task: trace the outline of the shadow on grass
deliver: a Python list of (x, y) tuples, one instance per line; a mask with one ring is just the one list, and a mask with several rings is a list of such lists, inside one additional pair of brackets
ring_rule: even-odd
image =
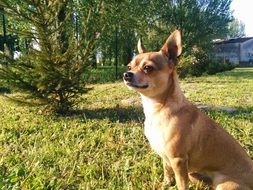
[(227, 117), (242, 118), (249, 121), (253, 122), (253, 116), (252, 118), (253, 112), (253, 107), (238, 107), (232, 108), (235, 110), (231, 112), (229, 111), (223, 110), (218, 107), (213, 107), (215, 108), (207, 109), (200, 109), (204, 112), (208, 114), (215, 115), (220, 115), (220, 114)]
[(118, 122), (122, 123), (129, 122), (133, 122), (142, 123), (144, 120), (144, 116), (143, 111), (141, 107), (115, 107), (113, 108), (102, 108), (92, 109), (74, 110), (70, 111), (68, 116), (75, 116), (87, 119), (109, 119), (110, 122)]
[(11, 92), (11, 90), (7, 88), (3, 87), (0, 87), (0, 94), (6, 94), (4, 93), (10, 94)]
[[(111, 122), (117, 122), (121, 123), (132, 122), (143, 123), (145, 118), (144, 115), (142, 107), (136, 107), (130, 106), (132, 107), (121, 107), (107, 108), (87, 109), (77, 110), (73, 110), (69, 112), (68, 116), (78, 117), (88, 119), (99, 119), (97, 120), (107, 119)], [(213, 109), (201, 110), (208, 114), (212, 114), (210, 115), (217, 114), (221, 114), (228, 117), (243, 118), (247, 120), (253, 121), (252, 115), (253, 113), (253, 107), (241, 108), (243, 107), (236, 107), (234, 112), (230, 112), (218, 109)]]

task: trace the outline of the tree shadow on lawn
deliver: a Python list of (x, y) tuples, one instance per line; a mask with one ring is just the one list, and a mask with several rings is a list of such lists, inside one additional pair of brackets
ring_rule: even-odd
[(141, 107), (136, 107), (130, 106), (132, 107), (121, 107), (107, 108), (87, 109), (77, 110), (73, 110), (70, 112), (68, 116), (76, 116), (87, 119), (109, 119), (110, 122), (121, 122), (119, 123), (134, 122), (140, 123), (144, 122), (144, 116), (143, 111)]
[(3, 87), (0, 86), (0, 94), (6, 94), (4, 93), (9, 94), (11, 93), (11, 90), (7, 88)]
[(230, 108), (233, 110), (231, 111), (226, 109), (228, 108), (224, 107), (212, 107), (205, 109), (207, 108), (201, 109), (201, 108), (199, 109), (208, 114), (215, 115), (219, 114), (223, 115), (227, 117), (242, 118), (251, 122), (253, 122), (253, 116), (252, 118), (253, 112), (253, 107), (236, 107)]
[[(116, 107), (110, 108), (85, 109), (79, 110), (72, 110), (69, 114), (68, 116), (76, 116), (81, 118), (90, 119), (109, 119), (110, 122), (117, 122), (121, 123), (132, 122), (143, 123), (145, 118), (142, 107), (137, 106), (121, 107)], [(246, 119), (247, 120), (253, 121), (251, 118), (253, 111), (253, 107), (249, 107), (245, 108), (239, 107), (233, 108), (236, 110), (232, 112), (231, 112), (218, 108), (220, 107), (214, 108), (216, 107), (212, 107), (209, 109), (199, 109), (205, 112), (211, 114), (221, 114), (225, 116), (232, 117), (240, 118), (242, 117)]]

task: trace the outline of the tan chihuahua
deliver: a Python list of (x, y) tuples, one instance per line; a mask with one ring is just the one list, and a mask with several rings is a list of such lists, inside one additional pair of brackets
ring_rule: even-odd
[(159, 52), (151, 52), (145, 53), (140, 40), (138, 43), (138, 48), (139, 54), (132, 60), (128, 66), (129, 71), (124, 74), (123, 78), (126, 85), (130, 88), (140, 93), (145, 115), (145, 134), (155, 152), (162, 157), (164, 165), (164, 178), (167, 183), (171, 183), (175, 177), (177, 188), (180, 190), (189, 190), (188, 183), (189, 179), (193, 182), (201, 181), (217, 190), (253, 190), (253, 163), (250, 158), (238, 142), (222, 128), (206, 115), (200, 111), (191, 103), (184, 96), (179, 86), (178, 77), (176, 71), (176, 65), (178, 62), (178, 56), (182, 53), (181, 36), (180, 31), (176, 30), (169, 37)]

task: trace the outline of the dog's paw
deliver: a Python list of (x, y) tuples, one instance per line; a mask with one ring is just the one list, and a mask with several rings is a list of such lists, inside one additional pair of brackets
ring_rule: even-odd
[(176, 182), (174, 176), (165, 176), (163, 182), (164, 185), (173, 186), (177, 185), (176, 184)]

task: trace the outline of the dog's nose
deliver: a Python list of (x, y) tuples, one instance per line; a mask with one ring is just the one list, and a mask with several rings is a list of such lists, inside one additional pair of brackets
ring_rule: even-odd
[(123, 75), (124, 80), (128, 82), (131, 82), (133, 78), (134, 74), (133, 73), (128, 71), (129, 72), (125, 72)]

